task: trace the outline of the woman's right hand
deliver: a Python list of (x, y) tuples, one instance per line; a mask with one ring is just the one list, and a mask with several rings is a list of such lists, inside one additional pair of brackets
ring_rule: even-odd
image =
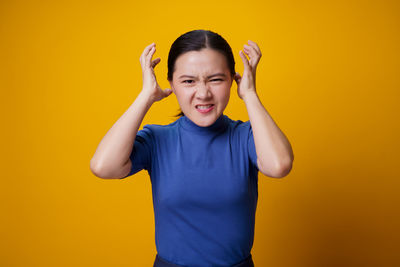
[(145, 48), (140, 58), (140, 62), (142, 67), (142, 71), (143, 87), (141, 92), (151, 99), (152, 102), (158, 101), (168, 96), (172, 93), (171, 89), (162, 90), (159, 85), (155, 76), (154, 67), (162, 60), (159, 58), (152, 60), (152, 57), (155, 52), (156, 48), (155, 47), (155, 43), (152, 43)]

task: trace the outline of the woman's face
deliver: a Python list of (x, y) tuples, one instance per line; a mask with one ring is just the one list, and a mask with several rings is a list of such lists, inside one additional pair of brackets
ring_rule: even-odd
[(187, 52), (179, 56), (175, 63), (175, 70), (173, 74), (173, 78), (170, 82), (171, 88), (176, 96), (182, 111), (189, 119), (197, 125), (203, 127), (209, 126), (217, 120), (223, 112), (229, 101), (231, 84), (233, 80), (229, 70), (225, 56), (216, 50), (206, 48), (199, 51), (193, 51)]

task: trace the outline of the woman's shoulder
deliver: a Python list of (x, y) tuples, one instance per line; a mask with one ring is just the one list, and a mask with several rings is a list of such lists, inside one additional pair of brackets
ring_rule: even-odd
[(168, 124), (146, 124), (144, 125), (142, 130), (139, 131), (146, 131), (154, 135), (160, 134), (164, 134), (167, 132), (172, 132), (176, 130), (180, 118)]
[(230, 126), (230, 128), (234, 129), (235, 130), (241, 130), (245, 128), (251, 127), (250, 121), (249, 120), (245, 121), (239, 120), (241, 119), (236, 120), (232, 119), (226, 115), (224, 115)]

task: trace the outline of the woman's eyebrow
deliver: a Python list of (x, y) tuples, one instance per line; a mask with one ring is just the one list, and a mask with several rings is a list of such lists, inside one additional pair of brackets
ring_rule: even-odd
[[(221, 76), (225, 77), (227, 76), (223, 73), (218, 73), (214, 74), (207, 76), (207, 78), (211, 78), (217, 76)], [(182, 75), (178, 78), (180, 79), (181, 78), (196, 78), (196, 76), (186, 75)]]

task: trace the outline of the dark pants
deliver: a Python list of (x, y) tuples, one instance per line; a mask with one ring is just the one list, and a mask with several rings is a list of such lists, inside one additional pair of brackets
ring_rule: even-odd
[[(182, 267), (182, 266), (171, 263), (162, 258), (157, 254), (156, 255), (155, 261), (153, 267)], [(240, 262), (230, 267), (254, 267), (254, 264), (252, 259), (252, 255), (250, 254), (247, 258)]]

